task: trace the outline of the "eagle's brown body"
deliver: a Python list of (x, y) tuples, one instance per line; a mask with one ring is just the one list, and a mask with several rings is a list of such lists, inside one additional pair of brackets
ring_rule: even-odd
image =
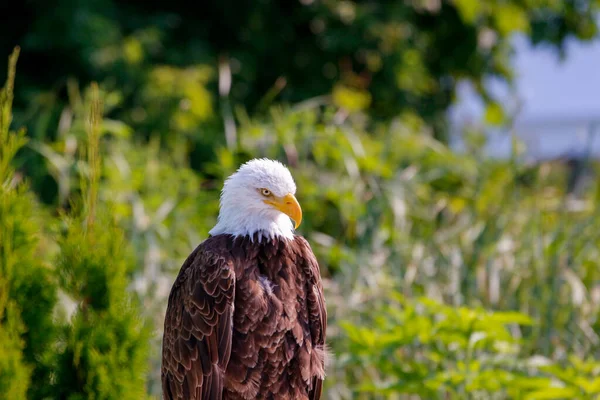
[(320, 399), (324, 373), (324, 347), (326, 323), (326, 313), (318, 264), (308, 244), (303, 238), (250, 240), (248, 236), (235, 238), (229, 235), (219, 235), (209, 238), (195, 249), (183, 265), (171, 291), (165, 322), (163, 343), (162, 376), (164, 400), (179, 399), (207, 400), (228, 399)]

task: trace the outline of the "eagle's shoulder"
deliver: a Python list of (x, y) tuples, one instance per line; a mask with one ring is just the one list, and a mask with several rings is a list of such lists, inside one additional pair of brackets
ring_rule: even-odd
[(214, 236), (210, 236), (200, 244), (198, 246), (190, 255), (187, 259), (194, 264), (198, 265), (199, 262), (206, 261), (216, 261), (229, 262), (231, 257), (230, 250), (232, 239), (230, 235), (218, 235)]
[(305, 249), (309, 249), (312, 253), (312, 250), (310, 250), (310, 245), (308, 241), (302, 236), (298, 235), (295, 235), (293, 241), (294, 244), (299, 248)]
[(215, 236), (210, 236), (202, 242), (191, 252), (182, 265), (177, 278), (173, 287), (178, 287), (182, 282), (186, 280), (188, 275), (197, 269), (212, 269), (226, 267), (231, 263), (231, 258), (228, 249), (228, 243), (230, 240), (227, 235), (219, 235)]
[(310, 271), (317, 274), (316, 278), (320, 281), (320, 269), (319, 264), (315, 255), (308, 241), (304, 237), (296, 235), (293, 240), (292, 245), (297, 256), (301, 258), (308, 267)]

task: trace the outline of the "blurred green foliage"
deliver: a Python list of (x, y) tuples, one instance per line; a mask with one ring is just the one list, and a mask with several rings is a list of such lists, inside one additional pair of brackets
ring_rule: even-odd
[(60, 398), (79, 399), (93, 398), (118, 399), (142, 399), (145, 395), (147, 352), (149, 336), (137, 303), (127, 294), (128, 276), (137, 266), (122, 232), (117, 226), (114, 215), (105, 202), (98, 204), (98, 187), (101, 170), (101, 163), (99, 151), (99, 133), (101, 113), (97, 87), (93, 85), (86, 127), (86, 170), (81, 182), (83, 200), (81, 204), (73, 204), (71, 212), (63, 220), (63, 231), (56, 241), (61, 251), (55, 264), (60, 288), (78, 307), (69, 317), (69, 321), (61, 327), (64, 342), (60, 346), (60, 351), (57, 357), (53, 395)]
[(511, 311), (490, 313), (479, 308), (455, 307), (446, 306), (426, 298), (408, 299), (397, 293), (391, 293), (390, 302), (372, 314), (362, 326), (350, 323), (342, 323), (348, 342), (346, 368), (360, 383), (355, 388), (359, 398), (386, 398), (401, 394), (414, 394), (426, 399), (435, 398), (554, 399), (597, 398), (600, 394), (600, 362), (592, 360), (586, 362), (574, 356), (560, 365), (555, 364), (548, 358), (523, 354), (521, 341), (512, 333), (510, 328), (533, 325), (533, 321), (523, 314)]
[(69, 317), (68, 322), (61, 325), (61, 337), (54, 371), (55, 381), (51, 385), (51, 397), (74, 399), (144, 399), (149, 336), (140, 313), (140, 308), (127, 295), (127, 274), (135, 264), (125, 251), (126, 243), (120, 231), (114, 227), (111, 216), (106, 216), (90, 224), (84, 224), (80, 218), (66, 221), (66, 232), (58, 240), (60, 251), (56, 266), (60, 288), (68, 294), (77, 309)]
[[(18, 52), (14, 52), (9, 61), (10, 73), (7, 82), (0, 93), (0, 309), (0, 393), (6, 393), (9, 399), (25, 398), (30, 381), (49, 382), (51, 376), (46, 362), (51, 355), (52, 340), (55, 330), (52, 321), (52, 313), (57, 300), (56, 290), (52, 285), (52, 271), (44, 261), (45, 250), (40, 242), (40, 227), (44, 225), (45, 220), (34, 196), (22, 182), (10, 163), (17, 152), (26, 142), (23, 131), (16, 132), (10, 131), (11, 113), (14, 75)], [(31, 306), (34, 298), (35, 306)], [(36, 388), (32, 392), (38, 393)]]
[[(486, 138), (477, 132), (466, 132), (467, 150), (461, 154), (449, 149), (444, 139), (445, 114), (459, 80), (470, 80), (487, 103), (486, 122), (501, 125), (509, 117), (485, 88), (489, 76), (510, 80), (510, 36), (516, 32), (528, 35), (534, 43), (550, 43), (560, 49), (568, 36), (588, 40), (596, 35), (597, 1), (527, 1), (420, 0), (400, 2), (348, 1), (230, 1), (202, 4), (202, 13), (191, 12), (182, 1), (163, 4), (129, 1), (35, 0), (16, 4), (1, 29), (0, 50), (8, 53), (16, 43), (23, 46), (13, 110), (12, 69), (0, 99), (0, 398), (136, 399), (159, 396), (160, 338), (168, 291), (184, 259), (215, 224), (222, 181), (247, 159), (258, 157), (276, 158), (291, 166), (305, 218), (299, 232), (308, 238), (322, 266), (329, 316), (328, 340), (333, 353), (325, 389), (325, 398), (564, 399), (594, 399), (600, 396), (600, 212), (600, 185), (593, 178), (578, 197), (567, 193), (567, 168), (559, 163), (527, 164), (521, 157), (522, 145), (515, 139), (511, 160), (491, 160), (481, 152)], [(24, 125), (28, 131), (8, 131)]]
[[(98, 340), (116, 340), (113, 350), (101, 358), (63, 353), (71, 364), (68, 377), (74, 376), (79, 360), (99, 375), (84, 375), (79, 382), (95, 382), (89, 390), (100, 391), (106, 375), (98, 365), (119, 365), (130, 374), (140, 373), (141, 348), (131, 349), (128, 338), (144, 344), (145, 333), (130, 319), (145, 318), (153, 325), (148, 390), (156, 396), (159, 392), (160, 341), (164, 308), (172, 280), (188, 252), (204, 238), (216, 219), (218, 195), (223, 179), (251, 155), (281, 159), (291, 167), (299, 188), (298, 196), (307, 217), (300, 230), (310, 241), (322, 265), (330, 318), (329, 338), (334, 356), (327, 381), (327, 398), (401, 398), (412, 394), (427, 398), (594, 398), (598, 393), (599, 363), (594, 360), (599, 348), (599, 215), (595, 205), (600, 192), (594, 181), (579, 199), (566, 194), (566, 170), (559, 164), (530, 165), (520, 162), (517, 142), (513, 159), (506, 161), (487, 159), (480, 153), (481, 138), (472, 134), (470, 152), (459, 155), (431, 137), (422, 119), (407, 114), (392, 124), (370, 125), (359, 115), (340, 118), (340, 108), (318, 106), (274, 107), (269, 118), (240, 118), (237, 149), (215, 148), (218, 162), (207, 162), (203, 175), (192, 171), (187, 154), (161, 148), (156, 140), (146, 143), (111, 132), (111, 122), (99, 121), (98, 146), (102, 162), (85, 157), (90, 140), (80, 132), (82, 122), (74, 115), (46, 159), (49, 168), (54, 158), (68, 161), (61, 170), (70, 176), (61, 207), (78, 217), (63, 220), (58, 263), (51, 259), (58, 271), (59, 283), (79, 306), (90, 303), (90, 318), (107, 318), (101, 325), (128, 334), (106, 339), (93, 332), (80, 332), (75, 318), (62, 328), (93, 350)], [(88, 220), (92, 207), (87, 199), (79, 215), (70, 203), (89, 191), (80, 177), (94, 172), (98, 173), (97, 206), (110, 211), (111, 217), (97, 220), (92, 236), (87, 239), (80, 219)], [(129, 312), (104, 284), (122, 294), (123, 274), (131, 279), (130, 287), (143, 305), (143, 310)], [(133, 253), (122, 252), (113, 222), (119, 225)], [(93, 98), (87, 90), (82, 103), (90, 103)], [(102, 286), (86, 286), (92, 281)]]
[(0, 398), (5, 399), (142, 399), (146, 394), (146, 377), (149, 333), (136, 300), (131, 298), (127, 291), (129, 274), (135, 269), (135, 259), (128, 255), (130, 248), (106, 203), (97, 204), (98, 180), (100, 171), (97, 126), (101, 117), (98, 98), (92, 102), (92, 113), (88, 117), (85, 169), (77, 186), (82, 193), (70, 195), (71, 210), (55, 216), (40, 207), (34, 194), (23, 180), (23, 176), (12, 168), (13, 159), (20, 147), (26, 144), (24, 132), (9, 131), (15, 66), (18, 50), (10, 58), (9, 78), (0, 95), (0, 234)]

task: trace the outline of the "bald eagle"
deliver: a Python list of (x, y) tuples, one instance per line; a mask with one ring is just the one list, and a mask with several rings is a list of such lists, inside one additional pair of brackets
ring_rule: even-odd
[(319, 266), (308, 242), (293, 232), (302, 221), (302, 211), (295, 197), (296, 186), (288, 169), (281, 163), (266, 159), (255, 159), (243, 165), (226, 180), (221, 194), (218, 221), (210, 232), (210, 236), (191, 253), (182, 266), (170, 292), (164, 326), (161, 375), (164, 400), (179, 399), (207, 400), (226, 399), (320, 399), (325, 372), (324, 362), (325, 352), (326, 311)]

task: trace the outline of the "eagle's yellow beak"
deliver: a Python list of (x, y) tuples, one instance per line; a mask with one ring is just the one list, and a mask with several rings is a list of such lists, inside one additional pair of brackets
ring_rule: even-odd
[(295, 223), (295, 230), (300, 226), (302, 219), (302, 211), (300, 206), (297, 200), (293, 194), (289, 193), (283, 197), (274, 197), (268, 200), (264, 200), (265, 203), (271, 205), (278, 210), (290, 217)]

